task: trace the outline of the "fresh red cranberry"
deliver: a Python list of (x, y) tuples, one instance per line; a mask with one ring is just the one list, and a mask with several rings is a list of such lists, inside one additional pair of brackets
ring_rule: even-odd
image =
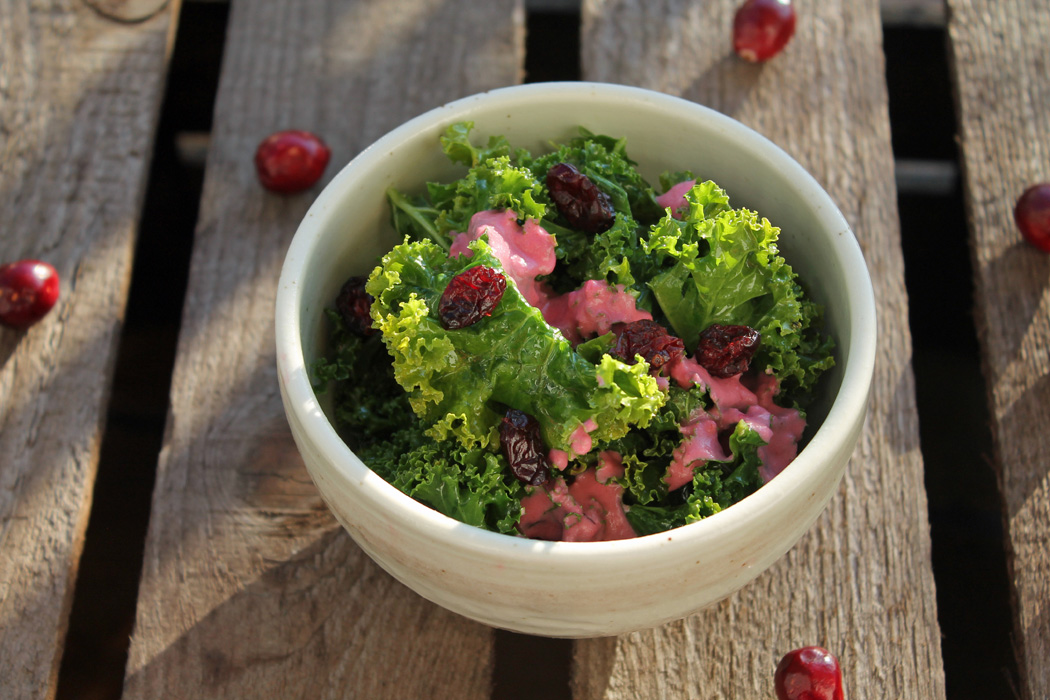
[(348, 328), (353, 332), (362, 336), (373, 335), (376, 331), (372, 326), (372, 320), (370, 314), (370, 308), (374, 298), (366, 292), (365, 287), (368, 277), (360, 276), (352, 276), (344, 283), (336, 300), (336, 307)]
[(729, 325), (713, 324), (701, 333), (695, 356), (696, 361), (714, 377), (725, 378), (747, 371), (750, 361), (758, 348), (760, 341), (760, 335), (757, 330), (745, 325)]
[(475, 266), (453, 277), (446, 287), (439, 302), (439, 316), (442, 326), (448, 330), (458, 330), (472, 325), (485, 316), (489, 316), (501, 300), (506, 288), (506, 278), (498, 271), (488, 266)]
[(614, 222), (615, 212), (608, 196), (603, 192), (584, 174), (569, 163), (559, 163), (549, 169), (546, 178), (546, 184), (551, 197), (559, 211), (574, 228), (590, 233), (598, 233), (609, 229)]
[(17, 329), (25, 329), (42, 319), (51, 309), (59, 298), (60, 288), (58, 273), (52, 265), (36, 260), (23, 260), (0, 266), (0, 324)]
[(651, 320), (643, 319), (623, 324), (613, 330), (617, 337), (616, 341), (609, 351), (610, 354), (621, 359), (630, 364), (634, 364), (636, 355), (641, 355), (649, 365), (651, 370), (659, 372), (665, 366), (681, 357), (684, 352), (684, 342), (679, 338), (669, 334), (662, 326)]
[(509, 409), (502, 420), (499, 428), (501, 449), (509, 464), (512, 474), (525, 485), (539, 486), (549, 479), (550, 467), (547, 457), (547, 450), (542, 438), (539, 423), (535, 418), (517, 409)]
[(1029, 187), (1016, 202), (1014, 213), (1016, 223), (1026, 240), (1032, 245), (1045, 252), (1050, 252), (1050, 183), (1041, 183)]
[(258, 146), (254, 160), (259, 179), (263, 186), (272, 191), (284, 193), (298, 192), (313, 186), (321, 177), (329, 161), (331, 153), (329, 147), (317, 136), (307, 131), (293, 130), (286, 130), (274, 133), (264, 139)]
[(778, 664), (774, 678), (775, 691), (778, 700), (844, 700), (843, 688), (842, 675), (838, 660), (827, 650), (818, 646), (807, 646), (787, 653)]
[(733, 33), (734, 49), (741, 58), (751, 62), (764, 62), (779, 53), (786, 45), (794, 34), (796, 23), (796, 14), (791, 0), (746, 0), (737, 10), (734, 20)]

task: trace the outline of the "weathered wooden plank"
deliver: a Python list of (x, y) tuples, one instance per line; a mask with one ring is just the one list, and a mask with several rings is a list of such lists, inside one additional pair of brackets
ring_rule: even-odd
[(72, 0), (33, 2), (0, 0), (0, 263), (35, 257), (53, 263), (62, 278), (62, 298), (46, 319), (25, 333), (0, 328), (0, 631), (0, 697), (39, 698), (53, 696), (91, 500), (121, 324), (127, 299), (133, 250), (167, 64), (175, 6), (135, 25), (115, 22)]
[(1028, 185), (1050, 181), (1050, 50), (1045, 39), (1050, 32), (1050, 12), (1043, 0), (950, 0), (949, 32), (975, 283), (975, 309), (983, 359), (1008, 542), (1007, 551), (1013, 588), (1016, 647), (1024, 696), (1033, 700), (1050, 697), (1050, 439), (1047, 431), (1050, 409), (1050, 257), (1023, 243), (1012, 217), (1014, 203)]
[(574, 687), (577, 699), (664, 698), (756, 698), (773, 696), (773, 671), (782, 653), (806, 644), (823, 644), (841, 659), (849, 697), (939, 698), (945, 695), (910, 355), (910, 339), (895, 193), (878, 4), (873, 0), (837, 0), (795, 3), (799, 14), (797, 33), (785, 52), (765, 65), (745, 64), (731, 53), (731, 24), (737, 1), (644, 0), (588, 0), (584, 5), (584, 74), (587, 78), (640, 85), (679, 94), (738, 118), (785, 148), (826, 187), (856, 231), (872, 274), (880, 316), (877, 363), (868, 420), (842, 485), (823, 516), (784, 559), (737, 594), (705, 612), (658, 629), (614, 639), (577, 642)]
[(521, 80), (523, 16), (516, 0), (478, 4), (464, 0), (246, 0), (232, 5), (206, 178), (174, 375), (168, 431), (160, 459), (134, 635), (125, 682), (126, 697), (487, 698), (493, 664), (493, 630), (433, 606), (387, 576), (353, 544), (330, 515), (304, 470), (284, 418), (276, 380), (272, 314), (280, 266), (292, 234), (318, 190), (285, 198), (264, 192), (256, 180), (251, 160), (258, 141), (280, 128), (306, 128), (320, 133), (334, 150), (329, 178), (360, 149), (402, 121), (452, 98)]

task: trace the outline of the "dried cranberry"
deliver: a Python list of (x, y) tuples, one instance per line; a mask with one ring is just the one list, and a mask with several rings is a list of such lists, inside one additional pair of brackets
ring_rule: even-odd
[(537, 486), (547, 481), (549, 477), (550, 467), (547, 457), (547, 451), (540, 432), (540, 425), (535, 418), (517, 409), (509, 409), (502, 420), (500, 426), (501, 449), (509, 464), (512, 473), (518, 480), (528, 485)]
[(257, 148), (254, 161), (258, 177), (263, 186), (274, 192), (291, 193), (307, 189), (315, 184), (321, 177), (329, 161), (331, 153), (329, 148), (321, 139), (311, 132), (295, 130), (286, 130), (274, 133), (263, 140)]
[(440, 300), (438, 311), (442, 326), (448, 330), (462, 329), (475, 323), (485, 316), (489, 316), (501, 300), (506, 288), (506, 279), (498, 270), (485, 266), (475, 266), (453, 277), (446, 287)]
[(549, 169), (546, 178), (546, 184), (551, 197), (559, 211), (574, 228), (590, 233), (598, 233), (609, 229), (614, 221), (615, 213), (609, 197), (595, 186), (589, 178), (569, 163), (559, 163)]
[(349, 329), (359, 335), (365, 336), (375, 334), (375, 330), (372, 326), (372, 320), (370, 314), (370, 308), (374, 298), (364, 290), (368, 277), (360, 276), (352, 276), (344, 283), (336, 300), (336, 307)]
[(59, 297), (59, 276), (54, 267), (48, 263), (35, 260), (22, 260), (0, 266), (0, 325), (22, 330), (27, 328), (42, 319), (52, 308)]
[(699, 343), (695, 355), (696, 361), (714, 377), (725, 378), (747, 371), (751, 359), (759, 346), (760, 336), (758, 331), (748, 326), (712, 324), (701, 333)]
[(774, 677), (774, 686), (778, 700), (843, 700), (844, 696), (841, 669), (838, 661), (830, 652), (818, 646), (808, 646), (788, 652), (778, 664)]
[(681, 339), (668, 333), (663, 327), (654, 321), (645, 319), (626, 323), (614, 330), (618, 338), (608, 353), (631, 364), (635, 363), (635, 355), (641, 355), (653, 370), (660, 370), (665, 366), (681, 357), (684, 351), (684, 344)]

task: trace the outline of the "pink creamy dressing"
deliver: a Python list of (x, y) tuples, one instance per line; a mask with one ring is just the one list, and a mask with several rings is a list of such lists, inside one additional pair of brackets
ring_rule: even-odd
[(674, 218), (682, 219), (683, 215), (683, 211), (688, 207), (685, 196), (695, 185), (696, 180), (687, 180), (673, 186), (666, 192), (656, 198), (657, 203), (664, 209), (670, 208)]
[[(739, 374), (725, 379), (712, 376), (692, 358), (683, 357), (670, 366), (670, 375), (683, 389), (698, 384), (706, 387), (715, 405), (702, 416), (692, 417), (682, 431), (685, 438), (682, 445), (673, 454), (666, 478), (671, 489), (677, 488), (691, 479), (691, 461), (695, 461), (693, 454), (714, 454), (723, 452), (717, 440), (717, 431), (729, 429), (742, 420), (769, 443), (757, 450), (763, 465), (759, 471), (765, 483), (781, 472), (796, 456), (798, 443), (807, 422), (795, 409), (777, 406), (773, 400), (777, 390), (777, 378), (767, 374), (760, 375), (753, 390), (744, 385)], [(694, 421), (711, 423), (700, 428), (687, 427)], [(717, 459), (717, 457), (699, 457), (703, 459)], [(715, 432), (711, 437), (712, 425)]]
[(680, 430), (684, 437), (682, 442), (673, 452), (665, 480), (670, 490), (674, 490), (692, 481), (696, 464), (711, 460), (726, 461), (727, 457), (718, 439), (719, 424), (705, 412), (701, 411), (697, 415), (681, 426)]
[(465, 254), (469, 257), (474, 253), (466, 246), (483, 235), (488, 235), (488, 242), (494, 254), (502, 263), (505, 271), (514, 281), (522, 295), (530, 305), (542, 308), (542, 304), (549, 296), (535, 277), (551, 273), (556, 263), (554, 236), (548, 233), (533, 219), (526, 220), (524, 227), (518, 225), (516, 214), (510, 210), (489, 210), (478, 212), (472, 216), (467, 232), (457, 234), (450, 248), (450, 257)]
[(593, 443), (590, 433), (597, 429), (598, 424), (590, 417), (582, 424), (576, 428), (570, 436), (570, 449), (566, 451), (557, 449), (551, 449), (548, 454), (548, 459), (558, 470), (564, 470), (570, 459), (586, 454), (591, 450)]
[(603, 541), (632, 538), (636, 536), (627, 519), (622, 504), (622, 487), (612, 480), (624, 474), (619, 454), (613, 451), (599, 452), (599, 466), (576, 475), (570, 486), (561, 476), (537, 488), (522, 500), (523, 513), (518, 525), (523, 535), (538, 539), (573, 541)]
[(523, 226), (518, 225), (516, 214), (510, 210), (489, 210), (473, 214), (467, 232), (456, 234), (449, 255), (473, 254), (467, 244), (483, 235), (487, 235), (490, 247), (529, 304), (539, 309), (548, 323), (561, 331), (566, 338), (575, 345), (585, 339), (608, 332), (615, 323), (651, 318), (650, 313), (636, 308), (635, 299), (622, 285), (611, 286), (603, 280), (586, 281), (580, 289), (561, 295), (553, 294), (547, 286), (536, 280), (537, 276), (549, 274), (556, 266), (555, 237), (544, 230), (536, 220), (528, 219)]
[(566, 338), (575, 345), (588, 338), (608, 333), (614, 324), (652, 318), (650, 313), (636, 308), (636, 300), (622, 285), (610, 286), (605, 280), (588, 280), (577, 290), (561, 295), (550, 296), (540, 308), (548, 323), (562, 331)]

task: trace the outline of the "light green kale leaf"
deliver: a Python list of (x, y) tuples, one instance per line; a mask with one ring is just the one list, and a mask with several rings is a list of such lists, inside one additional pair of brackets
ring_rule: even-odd
[(490, 135), (487, 145), (483, 147), (477, 147), (470, 142), (470, 133), (474, 127), (474, 121), (464, 121), (451, 124), (447, 127), (444, 135), (439, 138), (442, 150), (450, 161), (472, 167), (479, 165), (488, 159), (511, 155), (511, 147), (505, 136), (499, 135)]
[(755, 363), (767, 367), (784, 383), (796, 388), (809, 388), (822, 371), (833, 364), (830, 341), (819, 334), (821, 308), (805, 298), (792, 269), (779, 254), (777, 243), (780, 230), (750, 210), (730, 208), (725, 192), (711, 181), (698, 184), (685, 196), (690, 208), (682, 221), (667, 216), (654, 226), (642, 247), (662, 269), (648, 283), (663, 315), (689, 350), (696, 347), (701, 332), (712, 324), (747, 325), (759, 331), (762, 339)]
[(366, 290), (375, 298), (371, 311), (375, 326), (379, 328), (393, 360), (395, 379), (407, 392), (414, 412), (428, 425), (427, 434), (437, 440), (456, 439), (465, 447), (498, 445), (498, 425), (508, 406), (525, 412), (539, 420), (547, 447), (569, 450), (573, 433), (590, 418), (598, 424), (591, 436), (597, 441), (619, 438), (634, 425), (645, 426), (666, 399), (644, 362), (629, 365), (606, 355), (596, 364), (579, 355), (557, 329), (547, 325), (539, 310), (526, 302), (511, 279), (493, 314), (462, 330), (444, 330), (437, 315), (438, 302), (447, 284), (456, 275), (479, 264), (503, 270), (484, 237), (470, 244), (474, 256), (448, 257), (443, 250), (429, 241), (405, 242), (388, 253), (370, 277)]
[(480, 211), (505, 208), (513, 211), (521, 218), (543, 219), (548, 209), (545, 190), (529, 170), (515, 165), (510, 154), (510, 147), (504, 136), (490, 137), (487, 147), (476, 147), (468, 141), (473, 122), (459, 122), (449, 126), (441, 140), (443, 151), (452, 162), (463, 164), (469, 168), (463, 177), (449, 183), (428, 182), (426, 195), (409, 196), (392, 188), (387, 192), (392, 211), (392, 224), (399, 234), (415, 240), (430, 239), (447, 251), (450, 246), (450, 233), (467, 231), (472, 214)]
[(427, 188), (430, 201), (438, 213), (434, 223), (441, 234), (466, 231), (474, 213), (492, 209), (511, 209), (522, 219), (542, 219), (547, 211), (545, 194), (539, 183), (528, 169), (514, 166), (507, 155), (485, 160), (471, 168), (464, 178), (448, 184), (428, 183)]

